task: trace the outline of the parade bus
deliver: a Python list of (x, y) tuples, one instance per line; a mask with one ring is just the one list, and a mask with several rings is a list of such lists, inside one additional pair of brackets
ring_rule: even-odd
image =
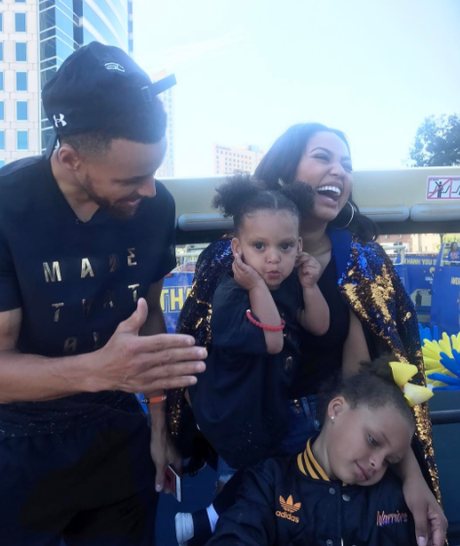
[[(390, 256), (415, 306), (421, 326), (422, 338), (429, 335), (440, 338), (444, 333), (450, 336), (460, 334), (460, 261), (455, 251), (456, 238), (460, 243), (460, 167), (434, 167), (393, 170), (371, 170), (354, 172), (353, 197), (362, 212), (377, 223), (381, 234), (379, 241)], [(224, 181), (224, 177), (206, 178), (172, 178), (162, 180), (175, 197), (177, 218), (177, 268), (166, 278), (161, 300), (169, 332), (174, 332), (178, 316), (191, 288), (196, 262), (202, 250), (211, 242), (231, 231), (232, 222), (211, 207), (216, 188)], [(434, 439), (445, 512), (449, 520), (449, 533), (451, 544), (460, 544), (460, 516), (457, 497), (460, 490), (460, 389), (451, 388), (439, 393), (430, 402), (434, 432)], [(164, 498), (160, 510), (170, 510), (171, 499)]]

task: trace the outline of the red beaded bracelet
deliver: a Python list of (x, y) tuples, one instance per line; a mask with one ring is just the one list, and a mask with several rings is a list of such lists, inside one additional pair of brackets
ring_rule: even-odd
[(269, 331), (280, 331), (284, 329), (285, 327), (285, 322), (281, 317), (281, 325), (279, 326), (272, 326), (264, 324), (256, 320), (252, 315), (252, 313), (250, 309), (249, 308), (246, 312), (246, 316), (249, 321), (256, 326), (262, 329)]

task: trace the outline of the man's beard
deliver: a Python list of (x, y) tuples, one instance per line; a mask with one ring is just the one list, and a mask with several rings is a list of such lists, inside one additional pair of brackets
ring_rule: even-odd
[(85, 183), (82, 187), (90, 199), (98, 205), (103, 210), (107, 211), (113, 218), (120, 220), (129, 220), (134, 217), (138, 210), (139, 206), (135, 207), (123, 207), (123, 201), (112, 203), (107, 199), (99, 196), (94, 190), (94, 185), (92, 180), (87, 174), (85, 177)]

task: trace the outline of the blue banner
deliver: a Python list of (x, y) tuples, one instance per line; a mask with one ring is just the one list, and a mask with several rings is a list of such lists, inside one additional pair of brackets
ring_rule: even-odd
[(444, 245), (439, 254), (434, 277), (433, 288), (433, 297), (431, 313), (431, 324), (437, 326), (440, 332), (445, 332), (449, 335), (457, 334), (460, 330), (460, 263), (457, 261), (451, 261), (450, 255)]
[(192, 283), (193, 282), (194, 272), (174, 272), (165, 278), (163, 290), (161, 296), (161, 306), (163, 310), (165, 318), (168, 333), (174, 333), (179, 314), (190, 292)]
[(394, 265), (402, 280), (404, 285), (416, 308), (419, 322), (424, 326), (437, 326), (440, 332), (445, 332), (450, 335), (459, 333), (460, 327), (460, 263), (451, 259), (447, 247), (443, 245), (438, 255), (408, 255), (402, 258), (399, 255)]
[(433, 281), (438, 257), (434, 255), (410, 255), (401, 260), (399, 256), (394, 265), (402, 280), (407, 292), (408, 292), (416, 308), (419, 321), (425, 326), (429, 326), (431, 318), (432, 296)]

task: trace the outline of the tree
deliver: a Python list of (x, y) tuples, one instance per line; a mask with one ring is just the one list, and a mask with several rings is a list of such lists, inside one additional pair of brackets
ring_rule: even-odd
[(422, 125), (418, 128), (414, 142), (410, 152), (410, 156), (413, 162), (413, 166), (419, 167), (426, 166), (447, 166), (460, 165), (460, 117), (455, 114), (448, 116), (441, 116), (439, 117), (431, 116), (425, 119)]

